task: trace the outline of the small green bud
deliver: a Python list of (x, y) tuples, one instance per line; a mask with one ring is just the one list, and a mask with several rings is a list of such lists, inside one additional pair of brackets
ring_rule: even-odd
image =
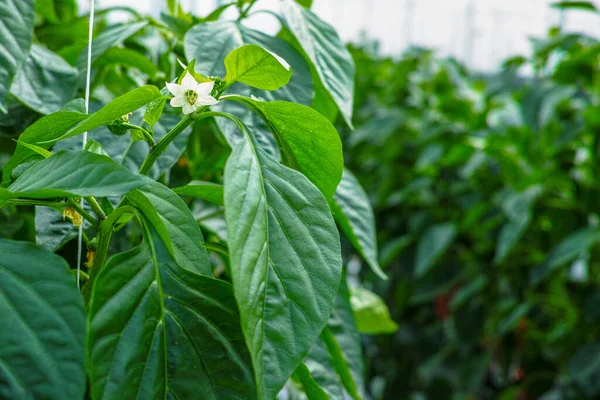
[(222, 89), (226, 86), (226, 82), (219, 76), (210, 76), (209, 79), (213, 81), (214, 81), (214, 86), (211, 95), (214, 96), (218, 93), (220, 93)]
[(123, 125), (129, 123), (129, 116), (132, 114), (127, 114), (117, 118), (111, 122), (106, 125), (110, 132), (115, 135), (119, 136), (123, 136), (124, 135), (128, 132), (129, 128)]

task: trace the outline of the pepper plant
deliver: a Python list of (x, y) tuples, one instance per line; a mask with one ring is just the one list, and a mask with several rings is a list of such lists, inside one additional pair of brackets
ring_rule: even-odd
[[(377, 296), (363, 289), (352, 310), (351, 291), (345, 278), (338, 225), (355, 251), (380, 277), (386, 278), (378, 265), (373, 216), (366, 194), (344, 165), (341, 140), (332, 122), (338, 117), (352, 127), (354, 63), (334, 30), (311, 11), (309, 2), (281, 1), (281, 12), (271, 16), (282, 25), (276, 37), (249, 28), (244, 24), (257, 0), (241, 0), (224, 5), (202, 19), (185, 12), (170, 0), (159, 21), (126, 8), (100, 10), (97, 16), (91, 55), (91, 112), (86, 114), (82, 98), (87, 64), (87, 16), (78, 16), (75, 1), (21, 0), (0, 2), (0, 25), (7, 27), (0, 42), (0, 107), (2, 111), (3, 159), (1, 188), (0, 291), (0, 397), (14, 399), (273, 399), (281, 392), (292, 398), (329, 399), (364, 397), (361, 345), (354, 315), (376, 321), (372, 313), (386, 313)], [(128, 22), (110, 24), (113, 11), (127, 12)], [(82, 227), (83, 252), (77, 253), (76, 225)], [(85, 254), (87, 262), (81, 272), (75, 267)], [(90, 138), (81, 150), (82, 134)]]

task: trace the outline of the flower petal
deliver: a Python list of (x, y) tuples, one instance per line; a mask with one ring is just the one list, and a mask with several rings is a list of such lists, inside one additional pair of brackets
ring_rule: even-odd
[(200, 97), (209, 95), (213, 89), (214, 87), (214, 81), (209, 82), (199, 83), (197, 86), (196, 91)]
[(177, 84), (173, 83), (166, 82), (166, 86), (171, 93), (175, 96), (183, 96), (183, 95), (185, 91), (182, 86)]
[(173, 107), (181, 107), (185, 104), (187, 103), (185, 98), (182, 94), (182, 96), (177, 96), (172, 98), (170, 102), (170, 105)]
[(185, 103), (183, 106), (182, 111), (183, 109), (183, 114), (187, 115), (192, 113), (196, 111), (196, 107), (188, 103)]
[(181, 84), (184, 90), (184, 91), (193, 90), (195, 91), (197, 86), (197, 82), (193, 76), (188, 72), (187, 72), (182, 80)]
[(218, 103), (219, 101), (213, 97), (208, 95), (206, 96), (198, 96), (198, 98), (196, 102), (195, 103), (196, 106), (207, 105), (214, 105)]

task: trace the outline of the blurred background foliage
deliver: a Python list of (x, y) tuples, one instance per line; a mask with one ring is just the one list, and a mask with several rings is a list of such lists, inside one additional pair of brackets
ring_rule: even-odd
[[(349, 46), (357, 66), (353, 132), (340, 119), (337, 126), (344, 142), (346, 162), (366, 190), (375, 211), (380, 261), (390, 279), (381, 282), (345, 243), (350, 280), (381, 295), (393, 319), (377, 329), (385, 335), (364, 337), (368, 394), (372, 399), (600, 399), (600, 270), (598, 248), (600, 230), (598, 172), (600, 116), (600, 44), (596, 38), (551, 29), (547, 37), (533, 40), (531, 55), (509, 58), (496, 74), (475, 74), (453, 59), (443, 59), (427, 49), (413, 48), (396, 58), (380, 56), (376, 42)], [(196, 22), (219, 19), (220, 9), (201, 19), (176, 9), (162, 15), (160, 21), (139, 15), (134, 9), (121, 7), (99, 11), (97, 17), (92, 84), (94, 107), (145, 83), (160, 85), (180, 72), (176, 59), (184, 59), (180, 38)], [(0, 165), (4, 164), (15, 147), (14, 140), (30, 123), (82, 93), (81, 66), (86, 43), (87, 16), (79, 16), (75, 0), (38, 1), (34, 47), (41, 57), (28, 60), (30, 81), (14, 85), (8, 113), (0, 118)], [(196, 124), (152, 175), (174, 187), (196, 178), (218, 183), (230, 149), (210, 121)], [(0, 237), (39, 242), (51, 237), (45, 245), (67, 257), (75, 253), (74, 228), (53, 210), (43, 212), (28, 206), (13, 205), (0, 208)], [(198, 200), (191, 204), (210, 246), (218, 250), (224, 241), (225, 228), (222, 210)], [(114, 158), (135, 169), (146, 153), (145, 143), (130, 140), (123, 149), (112, 147), (113, 141), (105, 129), (89, 133)], [(133, 22), (112, 25), (108, 16), (114, 11), (129, 13)], [(166, 113), (155, 134), (178, 121)], [(215, 261), (216, 273), (226, 273), (226, 257)], [(62, 77), (59, 85), (48, 86), (47, 74)], [(359, 288), (353, 291), (355, 303), (362, 301)], [(366, 334), (372, 325), (358, 326)]]

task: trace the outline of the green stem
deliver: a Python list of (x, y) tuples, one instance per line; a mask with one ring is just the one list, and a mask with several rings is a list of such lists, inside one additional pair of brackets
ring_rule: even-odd
[(224, 246), (220, 244), (212, 242), (206, 242), (205, 241), (204, 246), (207, 250), (216, 252), (228, 257), (229, 257), (228, 251), (227, 247)]
[(189, 115), (183, 118), (177, 125), (162, 138), (150, 152), (144, 161), (138, 172), (143, 175), (147, 175), (150, 171), (152, 167), (159, 157), (177, 137), (180, 134), (189, 126), (193, 123), (194, 119)]
[(139, 126), (133, 124), (127, 123), (122, 123), (122, 127), (126, 127), (132, 130), (137, 130), (141, 132), (143, 132), (142, 133), (146, 139), (146, 140), (152, 147), (156, 146), (156, 143), (154, 138), (152, 134), (147, 130)]
[(8, 203), (19, 206), (19, 205), (30, 206), (44, 206), (54, 208), (60, 210), (67, 206), (66, 204), (61, 202), (52, 202), (40, 200), (22, 199), (9, 199)]
[(253, 0), (246, 9), (240, 13), (240, 16), (238, 17), (238, 21), (240, 21), (248, 15), (248, 13), (252, 7), (253, 7), (256, 2), (256, 0)]
[(85, 219), (93, 225), (91, 226), (96, 226), (98, 222), (95, 218), (76, 202), (73, 198), (69, 198), (68, 200), (68, 204), (73, 208)]
[(96, 200), (93, 196), (89, 196), (84, 198), (88, 204), (89, 204), (96, 215), (99, 221), (105, 220), (106, 216), (106, 215)]
[(98, 235), (98, 243), (96, 253), (93, 264), (91, 268), (89, 278), (86, 284), (83, 288), (84, 299), (88, 302), (91, 288), (95, 279), (104, 266), (108, 253), (110, 242), (113, 232), (114, 226), (122, 215), (125, 213), (136, 213), (136, 209), (131, 206), (123, 206), (116, 209), (101, 223)]

